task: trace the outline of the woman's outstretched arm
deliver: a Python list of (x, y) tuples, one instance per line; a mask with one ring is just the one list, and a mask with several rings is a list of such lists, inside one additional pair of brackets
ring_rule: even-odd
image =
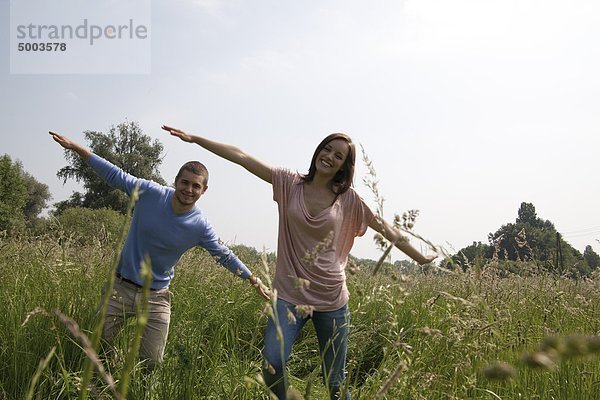
[(207, 139), (203, 137), (187, 133), (179, 129), (164, 125), (163, 124), (162, 129), (188, 143), (195, 143), (216, 155), (242, 166), (250, 172), (268, 183), (272, 183), (272, 168), (268, 165), (246, 153), (237, 147), (227, 144), (221, 143)]
[(421, 253), (409, 243), (408, 238), (402, 235), (398, 230), (394, 228), (387, 222), (379, 217), (374, 217), (369, 226), (395, 245), (399, 249), (419, 264), (422, 265), (432, 261), (438, 256), (434, 255), (428, 255), (426, 256)]

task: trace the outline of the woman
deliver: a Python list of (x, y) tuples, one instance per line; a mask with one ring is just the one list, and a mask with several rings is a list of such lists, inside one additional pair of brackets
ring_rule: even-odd
[[(425, 256), (411, 246), (403, 236), (386, 222), (378, 218), (351, 187), (354, 173), (355, 148), (349, 136), (339, 133), (330, 134), (317, 147), (312, 158), (308, 174), (302, 175), (283, 168), (274, 168), (251, 156), (234, 146), (220, 143), (164, 125), (161, 128), (186, 142), (195, 143), (217, 155), (242, 166), (255, 175), (273, 186), (274, 200), (278, 203), (279, 225), (276, 268), (273, 286), (277, 293), (276, 312), (268, 321), (265, 335), (264, 364), (263, 375), (269, 387), (279, 399), (285, 399), (287, 383), (284, 371), (293, 344), (307, 320), (312, 319), (318, 339), (321, 354), (323, 375), (332, 399), (338, 399), (343, 391), (347, 400), (351, 397), (344, 387), (349, 318), (348, 301), (349, 296), (346, 284), (345, 267), (355, 237), (363, 235), (369, 226), (394, 243), (398, 248), (420, 264), (431, 262), (436, 256)], [(281, 329), (283, 344), (278, 337), (277, 327)]]

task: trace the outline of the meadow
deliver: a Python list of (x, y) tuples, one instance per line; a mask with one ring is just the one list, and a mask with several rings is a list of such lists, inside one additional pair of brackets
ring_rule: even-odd
[[(354, 399), (600, 399), (600, 337), (600, 278), (573, 280), (548, 274), (508, 275), (499, 264), (490, 263), (458, 273), (443, 273), (436, 269), (404, 274), (388, 265), (373, 277), (370, 267), (357, 264), (349, 275), (351, 323), (348, 360), (348, 387)], [(116, 241), (97, 238), (83, 243), (68, 235), (47, 234), (34, 237), (0, 237), (0, 301), (3, 317), (0, 321), (0, 399), (71, 399), (79, 396), (86, 356), (84, 344), (74, 333), (77, 324), (81, 333), (91, 336), (102, 289), (113, 270)], [(136, 325), (132, 322), (119, 342), (117, 357), (106, 361), (99, 353), (105, 375), (118, 383), (126, 376), (130, 381), (127, 399), (270, 399), (260, 378), (262, 337), (266, 322), (265, 309), (268, 305), (250, 286), (218, 266), (206, 252), (196, 248), (185, 255), (178, 266), (171, 288), (173, 295), (172, 318), (164, 366), (148, 374), (137, 364), (129, 375), (124, 360)], [(310, 323), (295, 346), (288, 370), (295, 398), (328, 399), (321, 381), (318, 345)], [(274, 268), (273, 257), (239, 245), (235, 253), (266, 281)], [(114, 394), (100, 373), (93, 374), (89, 398), (114, 398)]]

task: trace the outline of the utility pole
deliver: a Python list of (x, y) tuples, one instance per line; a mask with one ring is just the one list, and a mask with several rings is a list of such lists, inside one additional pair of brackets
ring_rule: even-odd
[(563, 271), (563, 257), (562, 253), (561, 242), (560, 233), (558, 232), (556, 233), (557, 247), (556, 260), (556, 264), (559, 269), (560, 275), (562, 275)]

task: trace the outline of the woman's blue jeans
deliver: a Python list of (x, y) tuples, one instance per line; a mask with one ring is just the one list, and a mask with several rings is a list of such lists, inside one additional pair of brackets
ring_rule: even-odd
[[(277, 328), (272, 318), (268, 320), (265, 336), (265, 347), (263, 353), (263, 375), (266, 383), (279, 400), (286, 399), (287, 382), (284, 378), (284, 370), (290, 355), (292, 346), (306, 322), (311, 318), (317, 335), (322, 363), (322, 370), (324, 382), (328, 387), (331, 399), (340, 399), (340, 391), (343, 391), (346, 373), (345, 369), (350, 318), (347, 304), (336, 311), (321, 312), (313, 311), (312, 316), (302, 317), (297, 311), (295, 305), (278, 298), (276, 307), (278, 322), (282, 332), (283, 340), (283, 356), (280, 342), (277, 336)], [(350, 395), (346, 389), (343, 399), (350, 400)], [(288, 316), (288, 310), (293, 317)]]

